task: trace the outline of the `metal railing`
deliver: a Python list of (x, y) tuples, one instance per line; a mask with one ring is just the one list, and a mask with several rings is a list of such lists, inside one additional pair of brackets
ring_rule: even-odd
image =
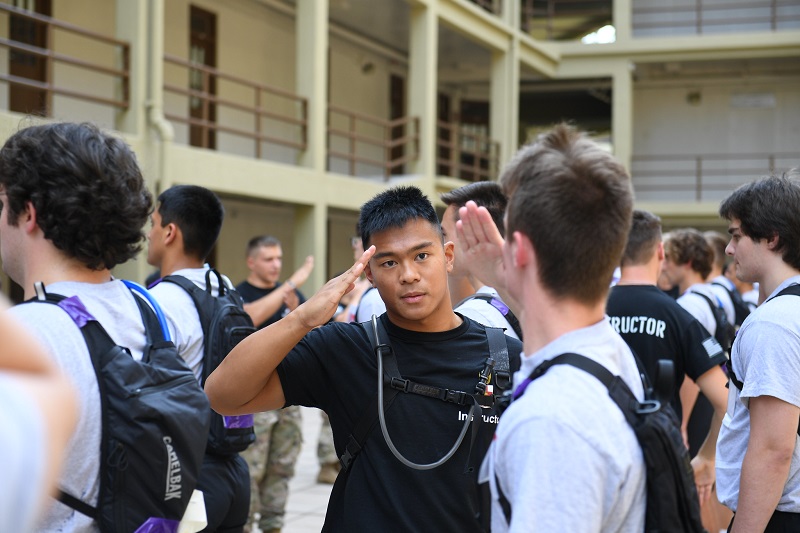
[(578, 39), (602, 26), (612, 23), (612, 0), (521, 0), (521, 17), (520, 22), (522, 30), (530, 34), (537, 39), (548, 40), (555, 40)]
[(746, 29), (775, 31), (780, 29), (800, 27), (800, 4), (795, 0), (752, 0), (744, 2), (711, 3), (703, 0), (687, 0), (683, 5), (668, 5), (632, 6), (632, 23), (634, 34), (646, 32), (652, 35), (661, 35), (667, 32), (688, 32), (702, 34), (714, 29), (721, 30), (723, 26), (730, 26), (735, 31), (742, 31)]
[[(386, 180), (394, 173), (403, 173), (402, 168), (407, 163), (417, 160), (419, 153), (419, 118), (406, 116), (391, 120), (387, 120), (355, 112), (333, 105), (328, 105), (328, 166), (330, 170), (336, 161), (345, 161), (349, 175), (369, 175), (369, 168), (379, 170)], [(359, 163), (366, 172), (359, 173)]]
[[(107, 45), (117, 50), (117, 61), (121, 66), (110, 66), (36, 46), (5, 38), (0, 38), (0, 45), (15, 53), (36, 56), (45, 60), (45, 81), (41, 81), (12, 75), (7, 71), (0, 74), (0, 80), (12, 86), (24, 87), (45, 92), (45, 115), (50, 116), (53, 111), (52, 104), (53, 94), (127, 110), (130, 104), (130, 46), (128, 42), (98, 33), (46, 16), (27, 11), (0, 2), (0, 11), (44, 26), (45, 42), (51, 47), (56, 30), (69, 33), (103, 45)], [(85, 79), (76, 78), (76, 85), (81, 87), (73, 89), (55, 82), (55, 64), (67, 65), (79, 69), (109, 76), (119, 81), (119, 98), (91, 94), (86, 91)]]
[(463, 179), (469, 181), (485, 181), (497, 178), (499, 159), (499, 143), (482, 134), (465, 131), (461, 124), (453, 122), (447, 122), (439, 120), (437, 124), (438, 131), (437, 140), (437, 166), (438, 174)]
[(639, 155), (632, 157), (631, 173), (635, 190), (639, 193), (653, 193), (666, 199), (672, 196), (678, 199), (692, 199), (698, 202), (705, 200), (717, 193), (733, 191), (738, 186), (763, 176), (776, 172), (780, 173), (800, 166), (800, 152), (792, 153), (701, 154)]
[[(212, 132), (219, 132), (254, 140), (255, 158), (261, 159), (263, 144), (273, 144), (305, 151), (307, 146), (308, 108), (307, 99), (286, 91), (225, 73), (217, 69), (167, 54), (164, 58), (166, 64), (177, 66), (200, 73), (200, 88), (196, 89), (165, 82), (164, 87), (165, 92), (187, 97), (191, 103), (193, 99), (201, 108), (200, 117), (191, 117), (188, 106), (185, 114), (165, 113), (165, 117), (172, 121), (199, 128), (202, 148), (211, 146), (210, 139)], [(212, 85), (223, 81), (230, 83), (234, 86), (252, 93), (252, 104), (245, 104), (242, 99), (233, 99), (213, 93)], [(239, 120), (221, 120), (217, 118), (223, 109), (241, 112), (251, 117), (253, 123), (251, 128), (244, 127)], [(295, 108), (295, 116), (274, 112), (264, 101), (271, 97), (288, 103)], [(264, 124), (265, 119), (274, 121), (282, 125), (291, 127), (296, 135), (278, 135)], [(212, 107), (217, 111), (212, 115)]]

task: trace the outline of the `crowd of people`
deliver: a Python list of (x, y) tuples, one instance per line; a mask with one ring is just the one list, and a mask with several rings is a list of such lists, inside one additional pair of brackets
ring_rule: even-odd
[[(0, 318), (0, 420), (4, 478), (0, 483), (0, 531), (100, 532), (107, 491), (125, 492), (124, 479), (107, 480), (109, 458), (125, 464), (125, 446), (107, 443), (107, 388), (83, 334), (86, 322), (98, 322), (128, 358), (145, 363), (156, 345), (142, 308), (160, 315), (165, 347), (173, 349), (192, 384), (208, 396), (210, 429), (196, 468), (182, 458), (179, 440), (166, 436), (166, 500), (202, 492), (206, 532), (281, 531), (289, 487), (302, 441), (299, 405), (321, 410), (318, 481), (334, 484), (322, 531), (542, 531), (643, 532), (648, 511), (647, 468), (640, 440), (602, 381), (578, 367), (550, 362), (564, 354), (577, 354), (615, 376), (638, 402), (645, 400), (661, 359), (673, 361), (670, 403), (689, 454), (703, 525), (708, 531), (800, 531), (800, 299), (800, 180), (787, 175), (759, 178), (734, 190), (718, 208), (729, 235), (681, 227), (663, 234), (659, 216), (634, 208), (630, 177), (622, 164), (575, 128), (562, 124), (518, 151), (495, 182), (476, 182), (443, 194), (441, 221), (430, 199), (413, 186), (390, 187), (362, 205), (353, 243), (354, 264), (308, 298), (299, 290), (315, 267), (312, 256), (284, 280), (281, 242), (267, 234), (251, 239), (246, 249), (247, 278), (236, 286), (207, 263), (224, 223), (224, 207), (212, 190), (190, 185), (173, 186), (152, 199), (130, 147), (87, 123), (32, 126), (15, 133), (0, 150), (0, 248), (4, 272), (23, 288), (27, 302), (5, 310)], [(191, 292), (173, 281), (178, 276), (218, 300), (228, 293), (249, 326), (221, 362), (209, 362), (210, 325)], [(147, 262), (159, 271), (146, 290), (113, 278), (112, 268), (137, 256), (147, 242)], [(154, 513), (162, 531), (178, 531), (182, 517)], [(220, 448), (217, 436), (232, 436), (233, 448)], [(34, 305), (49, 295), (58, 295), (58, 305)]]

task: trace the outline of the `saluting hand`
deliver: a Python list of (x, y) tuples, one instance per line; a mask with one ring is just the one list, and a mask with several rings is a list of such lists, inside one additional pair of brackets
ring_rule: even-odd
[(316, 293), (294, 311), (305, 326), (310, 329), (327, 323), (334, 314), (343, 295), (351, 291), (366, 265), (375, 252), (375, 246), (370, 246), (352, 267), (339, 276), (330, 280)]

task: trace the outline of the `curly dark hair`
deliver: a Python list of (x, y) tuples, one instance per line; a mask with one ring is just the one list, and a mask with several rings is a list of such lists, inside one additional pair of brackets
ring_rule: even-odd
[(94, 270), (109, 269), (132, 258), (141, 250), (145, 237), (143, 229), (152, 208), (152, 196), (147, 189), (133, 152), (125, 142), (101, 131), (92, 124), (58, 123), (30, 127), (20, 130), (8, 139), (0, 151), (0, 184), (7, 196), (8, 223), (16, 227), (29, 202), (35, 208), (38, 226), (57, 249)]

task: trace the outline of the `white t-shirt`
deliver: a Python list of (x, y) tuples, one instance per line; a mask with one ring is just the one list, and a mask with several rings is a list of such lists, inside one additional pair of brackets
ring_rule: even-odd
[(39, 510), (40, 499), (45, 490), (44, 484), (45, 446), (46, 432), (41, 414), (25, 391), (18, 387), (13, 374), (0, 371), (0, 443), (0, 532), (24, 532), (32, 530)]
[[(601, 382), (583, 370), (566, 365), (555, 365), (528, 387), (523, 395), (511, 405), (500, 420), (496, 433), (481, 470), (481, 479), (488, 479), (492, 490), (492, 529), (493, 533), (583, 531), (640, 533), (644, 528), (646, 489), (646, 470), (640, 446), (633, 431)], [(574, 352), (593, 359), (624, 380), (638, 399), (643, 400), (643, 389), (637, 367), (629, 348), (605, 319), (595, 325), (565, 334), (532, 355), (523, 354), (521, 368), (514, 376), (515, 388), (541, 363), (563, 353)], [(498, 499), (497, 478), (512, 509), (512, 524), (507, 524)]]
[[(511, 337), (520, 340), (511, 325), (502, 313), (490, 303), (478, 298), (473, 298), (456, 307), (455, 311), (485, 326), (500, 328), (505, 329), (505, 334)], [(487, 286), (483, 286), (475, 294), (487, 294), (496, 298), (500, 299), (497, 291), (492, 288)]]
[(701, 296), (694, 293), (700, 293), (710, 298), (712, 303), (716, 305), (720, 303), (710, 285), (706, 283), (699, 283), (691, 286), (677, 299), (677, 303), (680, 305), (700, 322), (712, 336), (715, 335), (717, 326), (716, 319), (712, 310), (707, 301)]
[[(179, 353), (194, 373), (199, 382), (201, 382), (203, 366), (204, 337), (199, 315), (191, 297), (183, 288), (174, 283), (161, 281), (149, 290), (162, 307), (167, 319), (168, 328)], [(205, 274), (208, 268), (197, 268), (193, 269), (182, 269), (172, 273), (186, 278), (202, 289), (206, 290)], [(212, 294), (217, 297), (218, 291), (218, 285), (217, 276), (211, 275)]]
[(370, 321), (373, 315), (379, 316), (386, 312), (386, 307), (377, 289), (371, 289), (364, 294), (359, 302), (355, 321), (360, 322)]
[[(16, 305), (8, 311), (27, 325), (42, 343), (67, 376), (71, 378), (79, 395), (79, 415), (76, 429), (67, 447), (67, 454), (59, 484), (68, 493), (92, 505), (96, 504), (99, 487), (99, 465), (102, 424), (99, 391), (90, 356), (82, 333), (67, 313), (55, 305), (40, 303)], [(47, 292), (68, 296), (77, 295), (85, 307), (103, 326), (116, 344), (127, 347), (135, 360), (140, 360), (146, 340), (144, 327), (139, 309), (130, 290), (119, 280), (99, 284), (72, 282), (57, 282), (46, 287)], [(37, 526), (37, 531), (79, 533), (100, 531), (93, 520), (67, 506), (53, 500), (44, 518)]]
[[(723, 504), (735, 511), (738, 505), (741, 470), (750, 435), (750, 423), (749, 400), (754, 397), (769, 395), (796, 406), (800, 407), (800, 315), (800, 297), (788, 295), (765, 302), (748, 316), (739, 330), (733, 345), (731, 361), (735, 375), (744, 385), (742, 392), (731, 382), (727, 408), (717, 444), (716, 464), (718, 497)], [(800, 514), (800, 439), (797, 439), (787, 481), (777, 507), (781, 511)], [(769, 297), (771, 297), (790, 285), (800, 283), (800, 276), (795, 276), (782, 282)]]
[(716, 295), (718, 300), (726, 314), (729, 324), (736, 324), (736, 313), (733, 302), (726, 288), (732, 291), (736, 291), (736, 288), (730, 280), (724, 276), (717, 276), (708, 284), (712, 292)]

